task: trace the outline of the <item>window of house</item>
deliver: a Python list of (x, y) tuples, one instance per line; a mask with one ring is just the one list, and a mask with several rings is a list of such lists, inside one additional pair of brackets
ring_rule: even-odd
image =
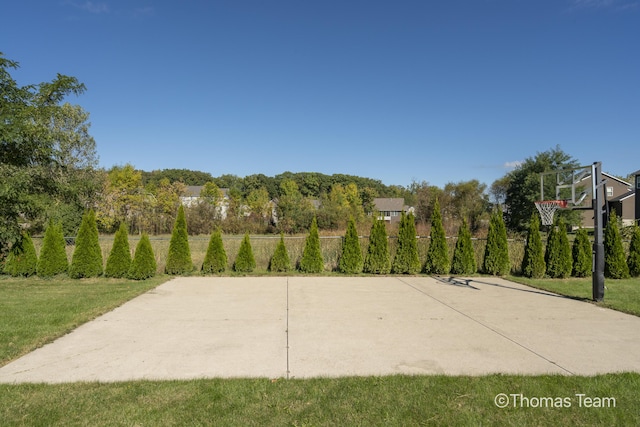
[(607, 187), (607, 197), (613, 197), (613, 187)]

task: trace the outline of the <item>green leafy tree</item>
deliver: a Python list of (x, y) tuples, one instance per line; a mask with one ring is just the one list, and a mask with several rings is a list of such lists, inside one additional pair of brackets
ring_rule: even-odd
[(71, 264), (69, 268), (69, 277), (76, 279), (101, 276), (103, 272), (103, 262), (97, 227), (95, 214), (93, 210), (89, 210), (84, 215), (82, 221), (76, 240), (75, 250), (74, 251)]
[(487, 243), (485, 250), (482, 269), (485, 273), (499, 276), (506, 275), (510, 269), (510, 263), (507, 238), (506, 227), (500, 210), (495, 210), (491, 217), (488, 230)]
[(363, 258), (354, 219), (351, 217), (348, 223), (346, 234), (343, 240), (342, 253), (339, 260), (338, 267), (340, 272), (348, 274), (357, 274), (362, 272), (363, 264)]
[(550, 278), (566, 278), (571, 274), (572, 266), (572, 255), (570, 246), (567, 235), (566, 225), (562, 217), (556, 219), (556, 224), (552, 227), (548, 237), (547, 246), (545, 255), (546, 273)]
[(605, 267), (605, 277), (613, 279), (623, 279), (629, 277), (629, 269), (626, 261), (618, 224), (618, 219), (615, 211), (612, 211), (609, 218), (607, 225), (604, 231), (604, 245)]
[(118, 230), (115, 234), (114, 241), (111, 251), (107, 259), (105, 270), (105, 276), (115, 278), (123, 278), (127, 276), (131, 267), (132, 259), (128, 238), (128, 229), (125, 223), (121, 223)]
[(256, 265), (255, 259), (252, 250), (249, 234), (246, 232), (240, 246), (239, 251), (235, 260), (233, 267), (235, 272), (251, 272), (255, 269)]
[[(82, 185), (89, 183), (75, 173), (78, 168), (95, 165), (95, 144), (90, 137), (85, 138), (85, 131), (88, 127), (85, 114), (77, 114), (82, 109), (62, 103), (68, 95), (80, 95), (86, 88), (75, 78), (59, 74), (50, 82), (21, 86), (11, 77), (11, 70), (18, 69), (19, 63), (8, 59), (0, 52), (0, 259), (4, 258), (12, 246), (20, 247), (24, 224), (33, 225), (39, 223), (47, 210), (51, 210), (57, 205), (85, 202), (79, 198), (86, 194)], [(56, 219), (61, 219), (61, 215), (55, 215)], [(63, 126), (64, 122), (72, 126)]]
[(428, 274), (448, 274), (450, 267), (447, 242), (438, 199), (436, 199), (432, 216), (431, 221), (430, 244), (427, 253), (423, 271)]
[(177, 275), (189, 273), (193, 271), (193, 265), (189, 246), (187, 228), (184, 209), (182, 205), (180, 205), (170, 241), (167, 262), (165, 268), (165, 273), (172, 275)]
[(223, 244), (221, 233), (219, 229), (216, 229), (211, 235), (206, 254), (203, 262), (202, 271), (205, 274), (217, 273), (224, 272), (227, 266), (227, 256)]
[(324, 263), (321, 251), (318, 229), (316, 217), (314, 217), (312, 221), (308, 236), (307, 236), (304, 247), (302, 257), (299, 263), (299, 270), (306, 273), (321, 273), (324, 269)]
[(135, 280), (143, 280), (155, 276), (157, 268), (157, 264), (149, 238), (147, 234), (143, 233), (136, 247), (135, 252), (128, 275), (128, 278)]
[(37, 254), (31, 237), (27, 234), (22, 237), (22, 242), (20, 246), (15, 246), (11, 251), (5, 265), (5, 272), (15, 277), (28, 277), (36, 274), (37, 264)]
[[(507, 174), (505, 197), (506, 212), (505, 217), (506, 224), (509, 229), (515, 231), (524, 231), (527, 226), (527, 222), (536, 211), (534, 202), (540, 199), (540, 173), (578, 166), (578, 162), (558, 146), (556, 148), (540, 153), (526, 159), (512, 171)], [(575, 211), (557, 213), (568, 217), (570, 225), (579, 219), (579, 213)], [(549, 188), (545, 188), (545, 194), (555, 194), (555, 183), (549, 180)]]
[(416, 232), (414, 218), (413, 214), (409, 213), (408, 215), (402, 212), (399, 225), (397, 249), (393, 262), (391, 271), (396, 274), (415, 274), (420, 271), (421, 265), (418, 254)]
[(281, 233), (279, 242), (277, 245), (274, 253), (270, 260), (269, 267), (269, 271), (274, 272), (286, 272), (291, 270), (291, 265), (290, 258), (287, 251), (284, 240), (283, 234)]
[(369, 240), (369, 244), (363, 267), (363, 271), (366, 273), (377, 274), (386, 274), (390, 272), (391, 264), (388, 245), (388, 241), (385, 224), (383, 220), (374, 220), (371, 230)]
[(68, 261), (65, 248), (66, 245), (61, 225), (50, 220), (44, 236), (43, 243), (37, 265), (37, 275), (41, 277), (50, 277), (58, 274), (67, 273), (68, 269)]
[(452, 260), (451, 271), (452, 274), (464, 275), (475, 274), (477, 269), (473, 245), (471, 239), (471, 233), (465, 219), (459, 228), (458, 236)]
[(529, 226), (521, 269), (523, 276), (531, 278), (542, 278), (546, 271), (545, 255), (540, 233), (540, 222), (539, 215), (534, 213), (529, 223)]
[(630, 276), (635, 277), (640, 276), (640, 228), (638, 225), (634, 225), (629, 249), (629, 255), (627, 261)]
[(577, 277), (586, 277), (590, 275), (592, 271), (592, 245), (589, 239), (588, 234), (586, 229), (580, 228), (576, 233), (572, 248), (572, 255), (573, 261), (572, 276)]

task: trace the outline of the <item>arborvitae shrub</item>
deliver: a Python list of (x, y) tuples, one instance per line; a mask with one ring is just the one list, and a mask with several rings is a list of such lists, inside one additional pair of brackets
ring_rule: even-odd
[(592, 251), (592, 245), (589, 239), (586, 229), (580, 228), (576, 233), (572, 248), (572, 255), (573, 261), (572, 276), (577, 277), (586, 277), (592, 274), (592, 269), (593, 258)]
[(157, 268), (157, 265), (153, 251), (148, 235), (144, 232), (136, 247), (135, 252), (128, 274), (128, 278), (136, 280), (143, 280), (155, 276)]
[(552, 278), (565, 278), (570, 276), (573, 262), (572, 258), (571, 247), (568, 240), (566, 226), (562, 217), (560, 217), (551, 229), (548, 239), (545, 257), (546, 267), (546, 274)]
[(120, 278), (126, 277), (130, 268), (132, 260), (130, 248), (128, 240), (128, 233), (127, 226), (122, 222), (114, 238), (114, 242), (106, 263), (105, 272), (105, 277)]
[(391, 264), (388, 245), (388, 241), (385, 224), (383, 220), (374, 220), (370, 233), (369, 240), (369, 244), (364, 262), (363, 269), (364, 273), (377, 274), (386, 274), (390, 272)]
[(522, 275), (529, 278), (542, 278), (546, 271), (544, 247), (540, 235), (540, 221), (538, 213), (534, 213), (531, 218), (530, 222), (524, 251), (524, 255), (521, 267)]
[(635, 277), (640, 276), (640, 227), (634, 224), (629, 250), (629, 256), (627, 262), (628, 267), (630, 276)]
[(281, 233), (279, 242), (277, 245), (274, 253), (270, 260), (269, 267), (269, 271), (274, 272), (286, 272), (291, 270), (291, 264), (290, 260), (285, 244), (283, 234)]
[(50, 220), (44, 236), (43, 243), (37, 265), (37, 275), (41, 277), (48, 277), (67, 272), (68, 268), (68, 261), (65, 248), (66, 245), (61, 225)]
[(299, 263), (299, 270), (306, 273), (321, 273), (324, 269), (324, 263), (321, 251), (317, 222), (317, 221), (314, 215), (309, 232), (305, 242), (305, 248), (304, 246), (302, 257)]
[(343, 240), (342, 252), (339, 260), (338, 267), (340, 272), (348, 274), (357, 274), (362, 272), (363, 264), (363, 258), (359, 241), (358, 235), (355, 224), (355, 221), (351, 218), (348, 224), (345, 236)]
[(604, 233), (605, 277), (613, 279), (623, 279), (629, 277), (629, 269), (626, 261), (620, 233), (618, 223), (616, 212), (612, 211)]
[(6, 260), (5, 273), (9, 274), (15, 277), (28, 277), (36, 274), (37, 268), (37, 257), (35, 248), (32, 240), (28, 234), (24, 234), (23, 236), (21, 245), (14, 247)]
[(458, 231), (458, 236), (455, 247), (452, 261), (451, 270), (452, 274), (464, 275), (475, 274), (477, 269), (474, 251), (471, 239), (471, 234), (466, 221), (464, 220)]
[(186, 220), (183, 206), (180, 204), (177, 217), (174, 225), (170, 242), (165, 271), (167, 274), (174, 275), (186, 274), (192, 272), (194, 267), (192, 262), (189, 245)]
[(221, 233), (219, 229), (217, 229), (211, 235), (206, 254), (203, 263), (201, 271), (205, 274), (208, 274), (224, 272), (227, 266), (227, 256), (223, 244)]
[(251, 272), (255, 269), (256, 265), (255, 259), (253, 254), (252, 249), (250, 242), (249, 234), (246, 233), (241, 243), (237, 256), (233, 265), (234, 271), (239, 272)]
[(87, 277), (97, 277), (103, 273), (103, 265), (102, 254), (98, 238), (98, 232), (95, 214), (92, 210), (86, 212), (83, 216), (79, 231), (75, 243), (75, 249), (73, 253), (71, 264), (69, 268), (69, 277), (76, 279)]
[(429, 274), (448, 274), (450, 267), (449, 260), (448, 247), (438, 200), (436, 199), (431, 220), (430, 244), (427, 251), (426, 260), (422, 271)]
[(507, 238), (506, 227), (500, 210), (495, 210), (490, 219), (487, 241), (483, 262), (483, 271), (488, 274), (496, 275), (500, 276), (505, 275), (510, 271), (510, 263)]
[(397, 250), (392, 265), (392, 272), (398, 274), (415, 274), (419, 272), (421, 267), (417, 247), (417, 243), (414, 216), (410, 212), (407, 216), (402, 212), (398, 232)]

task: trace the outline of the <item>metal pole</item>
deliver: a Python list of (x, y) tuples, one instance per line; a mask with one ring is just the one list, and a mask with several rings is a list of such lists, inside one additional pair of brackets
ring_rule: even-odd
[(595, 162), (592, 166), (592, 183), (593, 195), (592, 204), (594, 212), (594, 233), (593, 256), (592, 285), (592, 296), (594, 301), (602, 301), (604, 298), (604, 264), (603, 225), (603, 208), (604, 197), (602, 183), (601, 166), (601, 162)]

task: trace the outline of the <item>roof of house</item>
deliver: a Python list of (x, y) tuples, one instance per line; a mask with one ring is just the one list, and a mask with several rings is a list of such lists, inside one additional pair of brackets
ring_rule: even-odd
[(631, 197), (635, 196), (635, 190), (633, 190), (611, 199), (610, 198), (609, 202), (616, 202), (625, 200)]
[[(614, 180), (626, 186), (631, 187), (632, 187), (632, 184), (628, 182), (627, 181), (612, 175), (605, 172), (602, 172), (602, 176), (608, 179)], [(588, 173), (579, 181), (583, 181), (587, 179), (590, 179), (592, 173)]]
[(183, 194), (183, 197), (199, 197), (203, 186), (187, 186), (186, 189)]
[(406, 206), (405, 206), (403, 198), (374, 198), (374, 205), (377, 210), (382, 212), (387, 211), (395, 211), (400, 212), (406, 210)]

